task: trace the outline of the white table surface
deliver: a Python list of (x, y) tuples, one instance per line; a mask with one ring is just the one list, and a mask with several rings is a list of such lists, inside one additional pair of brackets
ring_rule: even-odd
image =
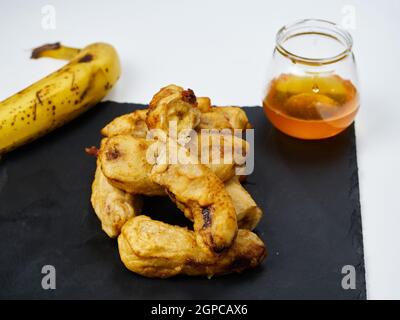
[[(63, 62), (46, 59), (35, 61), (29, 59), (30, 49), (44, 43), (61, 41), (67, 45), (81, 47), (96, 41), (109, 42), (117, 48), (123, 64), (123, 75), (115, 89), (107, 98), (123, 102), (147, 103), (155, 92), (164, 85), (174, 83), (195, 89), (196, 94), (211, 96), (215, 104), (259, 105), (267, 67), (274, 45), (275, 32), (284, 24), (303, 18), (321, 18), (344, 23), (349, 27), (354, 39), (362, 92), (362, 106), (356, 124), (361, 200), (364, 237), (368, 298), (373, 299), (400, 299), (400, 175), (398, 167), (400, 163), (400, 43), (400, 1), (394, 0), (365, 1), (359, 0), (336, 1), (306, 0), (252, 1), (212, 0), (192, 1), (173, 0), (143, 1), (102, 1), (0, 0), (0, 101), (63, 65)], [(55, 30), (45, 16), (48, 9), (47, 5), (52, 5), (55, 10)], [(348, 18), (354, 8), (355, 24), (348, 24)]]

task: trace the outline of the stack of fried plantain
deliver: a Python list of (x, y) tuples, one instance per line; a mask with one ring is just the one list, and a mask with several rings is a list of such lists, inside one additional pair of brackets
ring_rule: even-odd
[[(89, 147), (88, 152), (97, 156), (97, 167), (93, 184), (91, 202), (105, 232), (111, 237), (118, 237), (119, 250), (122, 261), (128, 269), (143, 276), (165, 278), (179, 274), (211, 276), (241, 271), (258, 266), (266, 255), (265, 245), (253, 231), (262, 216), (262, 211), (241, 184), (244, 177), (239, 175), (243, 161), (236, 161), (238, 153), (242, 156), (247, 157), (250, 146), (246, 141), (236, 135), (236, 131), (252, 128), (245, 113), (240, 107), (213, 107), (208, 97), (196, 97), (192, 90), (173, 85), (162, 88), (153, 98), (148, 109), (138, 110), (115, 119), (101, 130), (103, 138), (99, 149)], [(193, 230), (156, 221), (143, 214), (141, 196), (168, 196), (193, 224)], [(215, 155), (224, 157), (215, 162)]]

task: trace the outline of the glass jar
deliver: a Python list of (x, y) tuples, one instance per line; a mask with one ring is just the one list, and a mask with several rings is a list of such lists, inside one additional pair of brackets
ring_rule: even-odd
[(268, 77), (268, 85), (263, 98), (263, 105), (265, 113), (274, 126), (281, 131), (291, 136), (304, 139), (320, 139), (333, 136), (341, 132), (352, 123), (359, 108), (359, 97), (356, 65), (352, 47), (353, 42), (350, 34), (334, 23), (322, 20), (308, 19), (285, 26), (278, 31), (276, 38), (276, 44)]

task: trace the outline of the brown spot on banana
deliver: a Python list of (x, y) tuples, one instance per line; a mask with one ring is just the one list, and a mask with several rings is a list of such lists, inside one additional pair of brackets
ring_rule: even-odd
[(82, 92), (80, 96), (80, 101), (84, 101), (83, 100), (86, 96), (89, 91), (93, 86), (94, 80), (97, 74), (98, 73), (93, 73), (95, 74), (92, 74), (87, 85), (83, 91)]
[(71, 72), (72, 76), (71, 83), (71, 91), (74, 91), (76, 88), (74, 84), (75, 80), (75, 72)]
[(78, 62), (81, 63), (85, 63), (89, 62), (93, 60), (93, 55), (91, 54), (86, 54), (86, 55), (79, 59)]
[(43, 105), (43, 103), (41, 99), (40, 94), (42, 90), (42, 89), (38, 90), (36, 93), (36, 97), (38, 101), (40, 104), (41, 105)]
[(33, 109), (33, 120), (36, 120), (37, 114), (37, 104), (36, 100), (34, 100)]

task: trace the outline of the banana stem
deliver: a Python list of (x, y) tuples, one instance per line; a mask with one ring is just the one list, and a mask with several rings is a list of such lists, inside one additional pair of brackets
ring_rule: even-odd
[(81, 49), (64, 46), (58, 42), (56, 43), (43, 45), (32, 50), (31, 58), (34, 59), (43, 58), (41, 57), (46, 57), (63, 60), (70, 60), (74, 58), (80, 51), (80, 50)]

